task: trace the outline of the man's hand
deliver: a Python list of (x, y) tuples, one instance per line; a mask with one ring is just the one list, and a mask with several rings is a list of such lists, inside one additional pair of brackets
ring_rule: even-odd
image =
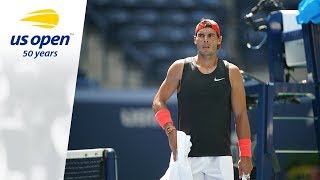
[(240, 160), (238, 162), (239, 177), (240, 179), (242, 176), (242, 174), (246, 174), (244, 175), (250, 174), (253, 168), (252, 161), (251, 163), (251, 158), (249, 157), (240, 157)]
[(171, 123), (166, 123), (164, 126), (164, 128), (165, 132), (168, 137), (169, 145), (172, 152), (173, 154), (173, 158), (175, 162), (177, 160), (176, 156), (177, 158), (177, 131), (174, 125), (170, 122)]
[(169, 134), (168, 135), (168, 139), (170, 148), (173, 154), (173, 158), (175, 162), (177, 159), (177, 130), (175, 129)]

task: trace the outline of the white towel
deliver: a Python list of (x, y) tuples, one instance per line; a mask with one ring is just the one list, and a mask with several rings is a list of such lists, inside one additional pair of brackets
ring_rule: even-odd
[(170, 163), (168, 168), (165, 174), (160, 180), (193, 180), (191, 168), (188, 158), (188, 155), (190, 151), (192, 144), (190, 140), (190, 136), (181, 131), (177, 131), (177, 159), (175, 162), (173, 159), (173, 154), (171, 153)]

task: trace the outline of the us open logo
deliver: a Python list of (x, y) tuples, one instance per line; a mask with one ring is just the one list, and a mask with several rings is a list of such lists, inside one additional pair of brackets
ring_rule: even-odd
[[(55, 46), (66, 46), (70, 43), (70, 39), (73, 34), (70, 33), (69, 35), (50, 35), (46, 34), (40, 35), (39, 34), (31, 35), (22, 34), (18, 35), (14, 35), (11, 37), (10, 44), (13, 46), (32, 46), (36, 48), (36, 51), (33, 47), (32, 50), (24, 50), (22, 53), (22, 57), (31, 57), (35, 59), (42, 57), (58, 57), (58, 50), (53, 50)], [(26, 14), (20, 21), (29, 25), (37, 27), (43, 30), (49, 31), (55, 28), (59, 23), (59, 15), (55, 10), (51, 9), (42, 9), (40, 10), (34, 11)]]

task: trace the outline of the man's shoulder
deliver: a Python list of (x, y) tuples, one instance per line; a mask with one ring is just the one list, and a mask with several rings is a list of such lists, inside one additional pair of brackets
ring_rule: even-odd
[(237, 66), (234, 64), (224, 59), (222, 60), (226, 67), (229, 67), (227, 68), (233, 71), (234, 70), (239, 70), (238, 66)]
[(176, 73), (180, 73), (181, 70), (182, 72), (184, 65), (185, 62), (184, 59), (178, 59), (180, 60), (175, 60), (175, 62), (171, 65), (170, 69), (176, 72)]
[(184, 64), (188, 63), (192, 61), (192, 58), (190, 57), (186, 57), (188, 58), (179, 59), (175, 60), (173, 64), (171, 65), (173, 66), (181, 69), (182, 67), (183, 69)]
[(229, 69), (232, 71), (239, 71), (239, 70), (238, 66), (229, 62)]
[(189, 57), (187, 58), (175, 60), (173, 64), (171, 65), (169, 69), (170, 75), (171, 76), (175, 76), (180, 78), (178, 79), (181, 79), (183, 70), (184, 69), (184, 65), (187, 63), (191, 62), (191, 57)]
[(183, 65), (185, 63), (185, 59), (177, 59), (179, 60), (174, 60), (176, 61), (172, 64), (177, 65)]
[(241, 72), (238, 66), (234, 64), (230, 63), (229, 64), (229, 75), (231, 82), (234, 81), (238, 82), (240, 77), (242, 77)]
[(194, 57), (187, 57), (185, 58), (179, 59), (174, 62), (174, 63), (179, 64), (183, 64), (192, 62), (194, 59)]

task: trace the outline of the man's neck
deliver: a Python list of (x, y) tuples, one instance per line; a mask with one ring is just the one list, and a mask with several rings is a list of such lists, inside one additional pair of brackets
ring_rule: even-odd
[(200, 55), (198, 54), (196, 57), (196, 64), (199, 66), (209, 68), (213, 67), (217, 65), (218, 57), (215, 55), (210, 56), (206, 56)]

